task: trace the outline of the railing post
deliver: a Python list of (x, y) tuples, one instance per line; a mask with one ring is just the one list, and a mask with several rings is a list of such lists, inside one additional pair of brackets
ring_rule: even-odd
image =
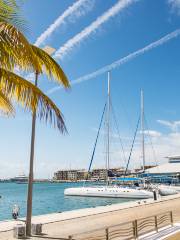
[(109, 240), (109, 229), (107, 228), (105, 229), (106, 235), (106, 240)]
[(133, 228), (133, 234), (135, 240), (136, 238), (136, 234), (135, 221), (132, 222)]
[(170, 216), (171, 226), (173, 226), (173, 214), (171, 210), (170, 212)]
[(157, 216), (155, 216), (155, 231), (158, 232), (158, 227)]
[(133, 228), (134, 238), (137, 239), (138, 239), (138, 233), (137, 224), (137, 220), (134, 220), (133, 223)]

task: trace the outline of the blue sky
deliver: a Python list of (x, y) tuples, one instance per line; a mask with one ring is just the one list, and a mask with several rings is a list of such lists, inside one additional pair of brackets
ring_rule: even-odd
[[(63, 23), (41, 41), (39, 47), (50, 45), (64, 54), (60, 58), (55, 54), (57, 60), (64, 70), (71, 82), (80, 77), (95, 71), (146, 46), (172, 32), (180, 28), (180, 0), (161, 0), (155, 1), (141, 0), (137, 1), (129, 0), (107, 0), (83, 0), (79, 6), (63, 19)], [(140, 111), (140, 89), (144, 89), (145, 99), (145, 113), (156, 156), (159, 163), (166, 161), (164, 157), (168, 155), (180, 154), (180, 97), (179, 93), (180, 85), (180, 57), (179, 53), (180, 43), (180, 35), (151, 50), (115, 69), (111, 73), (111, 88), (112, 100), (125, 150), (126, 156), (128, 156), (129, 150), (136, 124)], [(89, 80), (72, 86), (70, 91), (60, 90), (53, 92), (50, 96), (60, 108), (64, 115), (69, 134), (67, 136), (63, 136), (50, 126), (38, 121), (37, 126), (35, 157), (35, 177), (51, 177), (54, 171), (63, 168), (87, 168), (95, 139), (103, 107), (106, 99), (107, 83), (107, 74), (105, 73)], [(0, 141), (1, 149), (1, 162), (0, 177), (7, 177), (16, 175), (23, 172), (28, 173), (31, 124), (31, 116), (18, 107), (15, 119), (1, 117), (0, 121), (1, 137)], [(29, 30), (26, 34), (29, 40), (33, 43), (69, 8), (79, 1), (68, 0), (37, 0), (26, 0), (23, 6), (23, 13), (28, 22)], [(98, 19), (116, 4), (124, 4), (117, 12), (93, 30), (85, 37), (76, 42), (75, 36)], [(124, 165), (119, 141), (112, 122), (111, 167)], [(104, 167), (104, 134), (102, 130), (93, 167)], [(138, 136), (132, 158), (131, 167), (138, 167), (141, 163), (140, 135)], [(40, 88), (46, 92), (55, 87), (56, 83), (48, 82), (47, 77), (41, 76), (39, 83)], [(155, 157), (151, 148), (148, 137), (146, 137), (146, 155), (147, 163), (155, 163)], [(73, 42), (72, 46), (67, 46)]]

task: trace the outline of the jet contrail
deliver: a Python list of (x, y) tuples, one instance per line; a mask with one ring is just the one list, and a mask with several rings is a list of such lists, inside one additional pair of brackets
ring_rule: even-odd
[(61, 59), (66, 55), (76, 46), (81, 43), (84, 39), (88, 37), (92, 34), (96, 32), (96, 31), (100, 26), (111, 18), (113, 17), (125, 8), (132, 4), (133, 3), (139, 1), (137, 0), (119, 0), (116, 4), (109, 9), (103, 14), (97, 18), (97, 19), (84, 29), (76, 35), (67, 41), (63, 46), (58, 49), (54, 55), (55, 58), (60, 59)]
[[(89, 11), (91, 10), (94, 4), (94, 0), (79, 0), (77, 1), (66, 9), (48, 28), (37, 38), (34, 44), (34, 45), (38, 46), (38, 47), (44, 43), (49, 36), (51, 36), (54, 31), (63, 24), (65, 23), (65, 19), (68, 17), (73, 17), (73, 21), (74, 20), (84, 15)], [(27, 75), (26, 74), (25, 78), (30, 81), (34, 82), (34, 73), (31, 73)], [(19, 71), (18, 73), (20, 73)]]
[(72, 5), (67, 8), (51, 25), (39, 36), (34, 44), (37, 46), (39, 46), (44, 43), (45, 40), (61, 25), (65, 23), (65, 18), (66, 18), (72, 15), (73, 19), (80, 18), (78, 17), (85, 15), (90, 9), (91, 11), (94, 1), (95, 0), (78, 0)]
[[(136, 51), (116, 61), (111, 64), (107, 65), (100, 69), (91, 73), (81, 77), (75, 80), (71, 81), (71, 85), (79, 84), (80, 83), (89, 80), (107, 72), (114, 69), (119, 67), (124, 64), (145, 53), (157, 47), (162, 45), (167, 42), (179, 36), (180, 34), (180, 29), (178, 29), (168, 34), (156, 41), (148, 45), (143, 48)], [(63, 87), (58, 86), (60, 87), (55, 87), (51, 89), (47, 92), (47, 94), (51, 94), (57, 91)]]

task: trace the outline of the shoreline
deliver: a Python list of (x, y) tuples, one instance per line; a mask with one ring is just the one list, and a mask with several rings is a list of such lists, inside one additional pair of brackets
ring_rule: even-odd
[[(168, 204), (172, 205), (172, 209), (175, 205), (172, 204), (172, 201), (178, 201), (180, 204), (180, 192), (179, 194), (163, 197), (162, 197), (155, 201), (151, 199), (132, 201), (122, 203), (118, 203), (110, 205), (93, 207), (68, 211), (66, 211), (59, 213), (54, 213), (41, 215), (33, 216), (32, 221), (34, 223), (41, 223), (45, 226), (46, 225), (47, 226), (51, 224), (60, 223), (76, 220), (80, 220), (84, 218), (101, 217), (104, 215), (109, 214), (115, 214), (119, 212), (123, 212), (125, 213), (129, 211), (130, 211), (134, 212), (134, 216), (138, 208), (144, 208), (148, 209), (148, 207), (153, 207), (160, 204), (163, 205), (170, 205)], [(5, 232), (12, 231), (14, 226), (20, 223), (22, 224), (25, 220), (25, 218), (22, 218), (18, 220), (10, 220), (0, 221), (0, 233)], [(161, 211), (161, 208), (159, 208), (158, 211), (159, 212), (165, 212), (164, 209)], [(180, 210), (179, 208), (179, 213), (178, 220), (180, 220)], [(180, 209), (180, 205), (179, 203), (179, 207)], [(123, 219), (124, 221), (125, 223), (125, 219)]]

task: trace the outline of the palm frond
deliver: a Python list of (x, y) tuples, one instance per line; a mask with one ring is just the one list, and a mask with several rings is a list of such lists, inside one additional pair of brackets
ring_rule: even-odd
[(12, 104), (9, 98), (0, 90), (0, 111), (4, 114), (9, 116), (10, 115), (14, 115), (15, 112)]
[(57, 82), (62, 84), (65, 88), (69, 88), (70, 86), (70, 84), (65, 74), (59, 64), (47, 53), (43, 50), (33, 45), (31, 45), (34, 53), (37, 58), (37, 59), (41, 66), (45, 71), (49, 78), (52, 78), (56, 80)]
[(28, 41), (22, 33), (12, 25), (7, 23), (1, 22), (0, 23), (0, 58), (1, 66), (8, 69), (9, 70), (13, 70), (14, 66), (18, 65), (20, 69), (28, 71), (37, 71), (41, 73), (42, 69), (33, 51), (31, 46)]
[(6, 69), (12, 71), (17, 64), (21, 70), (30, 71), (41, 73), (44, 71), (50, 78), (54, 78), (57, 82), (62, 84), (66, 88), (70, 87), (69, 82), (65, 74), (62, 69), (56, 61), (49, 55), (44, 51), (36, 46), (30, 45), (28, 41), (25, 37), (20, 31), (10, 24), (2, 22), (0, 22), (0, 54), (1, 66)]
[(26, 22), (21, 14), (20, 7), (15, 0), (0, 0), (0, 22), (5, 22), (15, 26), (17, 28), (22, 31), (23, 31), (27, 30), (27, 26)]
[(50, 122), (55, 127), (56, 127), (63, 133), (67, 132), (63, 118), (63, 117), (60, 111), (50, 98), (49, 98), (38, 88), (31, 83), (15, 74), (11, 72), (4, 69), (0, 68), (0, 88), (4, 94), (10, 98), (15, 98), (26, 110), (29, 109), (32, 113), (36, 112), (37, 116), (41, 119), (45, 119), (46, 122)]

